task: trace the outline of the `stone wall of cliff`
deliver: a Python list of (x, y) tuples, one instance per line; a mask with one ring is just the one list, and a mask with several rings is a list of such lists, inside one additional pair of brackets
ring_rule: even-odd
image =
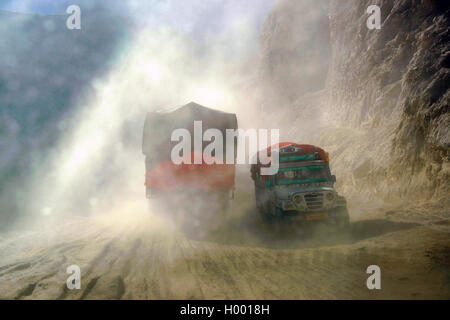
[[(263, 68), (279, 71), (268, 80), (278, 78), (288, 82), (279, 95), (287, 88), (295, 88), (301, 84), (290, 74), (302, 66), (307, 69), (311, 67), (301, 55), (306, 51), (308, 56), (320, 56), (325, 48), (330, 47), (329, 60), (322, 63), (329, 66), (323, 87), (315, 86), (305, 92), (303, 87), (298, 88), (299, 97), (287, 105), (282, 104), (285, 117), (294, 118), (296, 124), (288, 126), (284, 123), (280, 125), (286, 137), (322, 145), (331, 152), (333, 170), (337, 172), (340, 190), (347, 194), (365, 194), (376, 197), (425, 200), (447, 198), (449, 193), (450, 172), (449, 168), (450, 120), (449, 106), (450, 58), (450, 28), (448, 2), (432, 0), (335, 0), (320, 2), (329, 9), (326, 14), (309, 1), (284, 0), (280, 2), (269, 17), (261, 43), (263, 53), (271, 52), (271, 45), (280, 50), (276, 42), (285, 43), (284, 35), (288, 34), (295, 39), (298, 29), (313, 30), (325, 16), (329, 27), (320, 30), (329, 34), (320, 36), (321, 41), (330, 41), (314, 47), (302, 42), (303, 36), (292, 42), (306, 44), (306, 48), (297, 45), (294, 53), (288, 50), (282, 55), (283, 68), (270, 66), (271, 61), (262, 56)], [(287, 21), (283, 16), (290, 16), (296, 12), (292, 7), (299, 8), (303, 15), (308, 6), (321, 13), (312, 20), (304, 20), (299, 16), (297, 25), (284, 24), (275, 28), (272, 21)], [(365, 11), (373, 3), (381, 8), (381, 30), (369, 30), (366, 24), (369, 14)], [(263, 73), (261, 82), (268, 83), (267, 75)], [(310, 130), (313, 122), (315, 130)], [(274, 90), (280, 92), (275, 85)]]

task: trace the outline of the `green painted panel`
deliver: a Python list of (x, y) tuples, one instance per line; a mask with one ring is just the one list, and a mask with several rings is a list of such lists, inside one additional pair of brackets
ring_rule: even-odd
[(292, 161), (301, 160), (312, 160), (316, 159), (316, 155), (314, 154), (309, 154), (305, 155), (287, 156), (280, 156), (280, 162)]
[(292, 168), (281, 168), (280, 167), (279, 172), (293, 171), (306, 170), (314, 170), (327, 168), (329, 166), (323, 165), (318, 165), (314, 166), (308, 166)]
[(326, 178), (310, 178), (312, 179), (294, 180), (289, 180), (277, 181), (276, 183), (277, 185), (296, 184), (308, 183), (317, 182), (325, 182), (329, 180)]

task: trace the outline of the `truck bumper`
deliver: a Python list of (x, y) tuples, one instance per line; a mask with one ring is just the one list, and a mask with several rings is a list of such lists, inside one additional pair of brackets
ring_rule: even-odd
[(348, 221), (348, 215), (346, 207), (336, 207), (336, 208), (317, 211), (304, 212), (296, 211), (283, 211), (279, 212), (279, 219), (291, 222), (297, 224), (339, 224), (343, 221)]

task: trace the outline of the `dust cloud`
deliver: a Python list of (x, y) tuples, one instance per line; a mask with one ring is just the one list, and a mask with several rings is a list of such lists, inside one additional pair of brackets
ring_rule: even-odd
[[(387, 208), (367, 198), (361, 203), (349, 201), (351, 223), (348, 232), (334, 235), (328, 230), (318, 230), (316, 238), (307, 238), (303, 231), (290, 225), (268, 225), (261, 222), (255, 208), (252, 182), (246, 165), (236, 167), (236, 196), (227, 215), (212, 207), (208, 211), (220, 219), (211, 222), (214, 233), (195, 225), (206, 220), (202, 211), (213, 201), (180, 195), (147, 204), (144, 187), (144, 157), (140, 151), (145, 112), (180, 106), (192, 101), (212, 108), (236, 113), (240, 128), (279, 128), (281, 140), (317, 144), (330, 151), (332, 171), (337, 168), (338, 191), (356, 190), (366, 197), (368, 192), (363, 184), (351, 182), (351, 163), (341, 156), (356, 158), (362, 152), (343, 149), (344, 145), (357, 146), (368, 141), (360, 130), (336, 130), (330, 101), (324, 98), (325, 75), (316, 76), (329, 66), (309, 52), (308, 58), (291, 70), (287, 59), (297, 48), (308, 47), (309, 35), (303, 29), (301, 40), (291, 48), (288, 39), (300, 30), (282, 27), (289, 24), (292, 11), (280, 5), (265, 26), (259, 42), (277, 50), (261, 53), (256, 44), (260, 31), (254, 24), (248, 24), (245, 15), (232, 11), (226, 18), (226, 27), (207, 34), (201, 42), (195, 30), (208, 27), (214, 17), (199, 25), (183, 24), (181, 29), (173, 28), (156, 14), (146, 23), (145, 9), (140, 15), (139, 29), (132, 32), (126, 54), (104, 74), (91, 82), (92, 91), (80, 92), (83, 97), (74, 114), (66, 123), (45, 164), (39, 167), (29, 179), (30, 197), (25, 200), (27, 215), (17, 223), (23, 229), (0, 235), (1, 299), (361, 299), (448, 298), (448, 211), (444, 205), (434, 207), (416, 202), (407, 207), (403, 204)], [(367, 266), (375, 264), (383, 267), (383, 290), (378, 293), (366, 290)], [(71, 264), (79, 265), (82, 271), (82, 290), (66, 290), (67, 266)], [(297, 73), (313, 75), (312, 92), (297, 91)], [(198, 12), (204, 1), (198, 1), (191, 7), (183, 5), (171, 19), (178, 21), (184, 13)], [(318, 12), (305, 21), (315, 26), (322, 24), (327, 6), (322, 3)], [(183, 225), (184, 204), (193, 214), (192, 224)], [(160, 10), (171, 11), (173, 1), (158, 2)], [(307, 16), (312, 2), (303, 1), (299, 11)], [(265, 63), (276, 68), (260, 70)], [(297, 66), (309, 64), (304, 73)], [(373, 142), (386, 141), (384, 135)], [(273, 57), (280, 58), (274, 65)]]
[(27, 200), (28, 221), (23, 221), (22, 225), (51, 225), (69, 217), (80, 217), (98, 214), (117, 218), (116, 214), (119, 210), (124, 216), (133, 211), (148, 212), (144, 190), (144, 157), (141, 152), (142, 130), (146, 112), (179, 106), (191, 101), (220, 110), (237, 113), (241, 126), (245, 126), (245, 120), (251, 118), (254, 101), (248, 98), (242, 87), (251, 80), (255, 73), (250, 63), (256, 54), (255, 40), (258, 31), (242, 17), (237, 17), (205, 47), (198, 45), (194, 36), (166, 26), (156, 27), (145, 27), (134, 35), (125, 57), (103, 78), (94, 80), (90, 85), (95, 89), (94, 93), (83, 99), (84, 103), (70, 120), (66, 120), (62, 135), (45, 165), (37, 170), (30, 180), (31, 197)]
[[(271, 86), (280, 87), (282, 83), (276, 84), (277, 78), (269, 80), (264, 77), (265, 70), (262, 66), (267, 58), (258, 46), (263, 44), (264, 32), (261, 40), (261, 28), (270, 29), (270, 22), (263, 27), (254, 22), (239, 6), (227, 5), (220, 19), (225, 25), (221, 28), (212, 28), (214, 32), (203, 31), (201, 37), (191, 28), (208, 28), (208, 22), (183, 24), (185, 17), (178, 17), (177, 28), (173, 28), (172, 19), (179, 14), (179, 9), (168, 15), (166, 11), (176, 4), (160, 4), (151, 8), (146, 7), (139, 13), (130, 3), (130, 7), (137, 20), (137, 28), (129, 30), (127, 47), (122, 59), (118, 60), (105, 75), (93, 79), (89, 85), (93, 90), (80, 91), (79, 104), (69, 118), (65, 119), (56, 144), (52, 149), (46, 162), (34, 171), (28, 180), (24, 219), (16, 223), (20, 228), (56, 226), (72, 217), (83, 217), (102, 215), (116, 219), (121, 214), (130, 216), (132, 211), (148, 214), (148, 206), (144, 191), (144, 157), (141, 152), (142, 129), (146, 112), (176, 107), (192, 101), (213, 108), (237, 114), (239, 128), (279, 128), (282, 140), (297, 140), (306, 136), (312, 122), (316, 125), (322, 114), (319, 108), (313, 108), (308, 118), (304, 113), (300, 127), (289, 122), (292, 118), (291, 110), (279, 107), (285, 102), (283, 95), (268, 96), (264, 88)], [(249, 192), (253, 186), (248, 174), (249, 168), (244, 165), (237, 165), (237, 191), (246, 195), (243, 207), (252, 207), (252, 196)], [(144, 13), (150, 9), (162, 12), (163, 17), (146, 23)], [(185, 9), (187, 16), (196, 17), (195, 10), (207, 10), (208, 6), (193, 6)], [(192, 210), (199, 211), (204, 201), (199, 199), (198, 207)], [(246, 209), (237, 211), (239, 215), (246, 215)], [(318, 10), (323, 11), (326, 6), (321, 3)], [(319, 69), (313, 64), (308, 64), (308, 68)], [(293, 94), (293, 88), (289, 88), (289, 97)], [(159, 207), (155, 211), (164, 210)]]

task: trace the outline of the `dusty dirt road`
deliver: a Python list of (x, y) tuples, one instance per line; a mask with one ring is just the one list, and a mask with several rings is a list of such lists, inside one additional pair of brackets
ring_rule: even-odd
[[(450, 230), (448, 213), (439, 209), (433, 219), (419, 223), (395, 221), (407, 216), (414, 221), (415, 213), (388, 211), (366, 215), (364, 220), (353, 219), (349, 233), (344, 235), (324, 235), (304, 240), (293, 230), (274, 231), (257, 222), (252, 212), (230, 217), (222, 227), (201, 240), (177, 231), (161, 219), (144, 213), (90, 218), (78, 218), (51, 228), (43, 227), (39, 230), (19, 235), (4, 235), (0, 240), (0, 298), (5, 299), (393, 299), (450, 299)], [(66, 286), (66, 267), (75, 264), (81, 267), (81, 290), (68, 290)], [(367, 266), (375, 264), (381, 267), (381, 290), (367, 290)]]

